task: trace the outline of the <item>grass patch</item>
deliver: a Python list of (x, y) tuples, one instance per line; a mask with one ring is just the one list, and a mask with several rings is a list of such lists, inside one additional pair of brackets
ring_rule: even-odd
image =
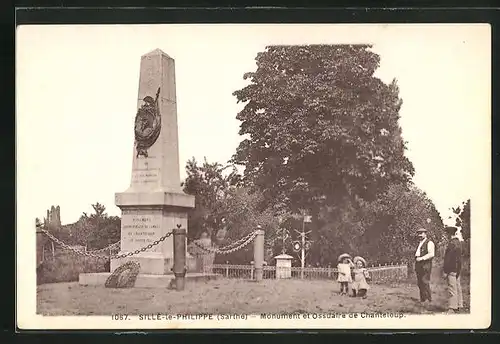
[(37, 275), (37, 284), (55, 283), (62, 282), (73, 282), (78, 281), (79, 275), (81, 273), (98, 272), (109, 272), (109, 260), (101, 259), (79, 255), (66, 251), (59, 251), (54, 258), (50, 257), (38, 266), (36, 273)]

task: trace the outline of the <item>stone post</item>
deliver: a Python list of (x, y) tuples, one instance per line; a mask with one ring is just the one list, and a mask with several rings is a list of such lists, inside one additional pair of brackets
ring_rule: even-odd
[(173, 271), (175, 278), (176, 290), (180, 291), (184, 290), (185, 284), (185, 276), (187, 271), (186, 264), (186, 237), (187, 231), (183, 228), (179, 228), (182, 226), (177, 224), (177, 228), (173, 230), (174, 241), (173, 239), (173, 254), (174, 258), (173, 267)]
[(261, 281), (263, 278), (263, 273), (264, 251), (264, 231), (258, 226), (257, 234), (254, 240), (254, 263), (255, 271), (254, 275), (256, 281)]
[(41, 226), (36, 225), (36, 250), (37, 268), (44, 260), (44, 255), (45, 239), (45, 235), (42, 231), (40, 227)]
[(293, 258), (293, 257), (284, 253), (273, 258), (277, 259), (276, 260), (276, 279), (292, 278), (291, 277), (291, 262)]

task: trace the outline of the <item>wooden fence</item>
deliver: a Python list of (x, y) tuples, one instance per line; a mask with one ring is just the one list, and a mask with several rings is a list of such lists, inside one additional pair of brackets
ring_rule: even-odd
[[(383, 283), (394, 282), (404, 280), (408, 277), (408, 270), (406, 264), (394, 264), (375, 267), (369, 267), (368, 269), (372, 278), (372, 283)], [(254, 279), (254, 269), (253, 265), (241, 265), (219, 264), (215, 264), (205, 270), (208, 273), (213, 273), (224, 276), (225, 278), (238, 279)], [(291, 267), (291, 279), (325, 280), (336, 280), (338, 275), (337, 268), (309, 268)], [(263, 279), (276, 279), (276, 266), (264, 266)], [(288, 268), (279, 268), (283, 270)]]

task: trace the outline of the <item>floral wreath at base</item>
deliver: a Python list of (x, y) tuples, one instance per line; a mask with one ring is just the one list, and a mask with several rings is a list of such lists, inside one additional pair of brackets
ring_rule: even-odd
[[(132, 261), (128, 261), (128, 262), (118, 267), (107, 279), (105, 283), (105, 288), (130, 288), (134, 286), (138, 275), (140, 270), (140, 264), (136, 262)], [(127, 271), (131, 272), (130, 273), (124, 284), (122, 279), (119, 278), (123, 275), (122, 274)]]

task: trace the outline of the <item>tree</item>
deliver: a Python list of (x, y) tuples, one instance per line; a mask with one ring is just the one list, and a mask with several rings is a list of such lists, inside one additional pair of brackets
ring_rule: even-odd
[(368, 213), (365, 205), (356, 203), (353, 199), (352, 201), (345, 201), (340, 205), (333, 207), (325, 207), (320, 212), (318, 222), (318, 234), (315, 241), (311, 247), (311, 251), (309, 255), (309, 259), (313, 264), (317, 262), (322, 266), (337, 264), (337, 257), (341, 254), (346, 252), (357, 255), (362, 255), (372, 261), (378, 257), (366, 254), (369, 245), (374, 243), (362, 239), (369, 224), (365, 222), (363, 217)]
[[(342, 253), (348, 253), (365, 257), (369, 263), (380, 264), (405, 261), (410, 262), (409, 267), (413, 269), (414, 257), (414, 251), (418, 240), (415, 234), (416, 229), (423, 227), (429, 230), (429, 235), (439, 247), (442, 237), (442, 220), (433, 203), (423, 192), (414, 186), (409, 188), (401, 184), (393, 184), (375, 200), (368, 202), (359, 198), (344, 202), (340, 205), (322, 208), (318, 215), (318, 232), (307, 257), (308, 263), (324, 266), (336, 264), (337, 257)], [(298, 220), (290, 218), (283, 225), (289, 228), (298, 228), (300, 224)]]
[(461, 228), (462, 236), (465, 242), (463, 246), (464, 250), (464, 256), (468, 258), (470, 257), (470, 249), (471, 225), (470, 220), (471, 222), (470, 205), (470, 199), (466, 200), (468, 201), (463, 202), (461, 206), (452, 209), (456, 216), (456, 221), (455, 225)]
[(470, 237), (470, 199), (468, 199), (468, 200), (462, 203), (461, 207), (457, 207), (452, 209), (453, 211), (457, 216), (455, 225), (458, 227), (461, 227), (464, 240), (468, 240)]
[(93, 212), (89, 216), (85, 211), (78, 221), (72, 227), (71, 234), (75, 237), (78, 244), (86, 246), (89, 249), (99, 249), (116, 242), (120, 240), (120, 235), (121, 221), (119, 217), (114, 216), (110, 217), (106, 212), (106, 207), (98, 202), (92, 204)]
[[(268, 233), (273, 233), (277, 225), (277, 220), (271, 210), (258, 208), (262, 200), (260, 195), (256, 193), (249, 193), (248, 189), (240, 186), (240, 176), (235, 167), (230, 165), (225, 167), (219, 163), (210, 163), (205, 159), (201, 167), (194, 158), (188, 161), (186, 168), (188, 176), (183, 184), (185, 193), (195, 196), (195, 208), (189, 213), (188, 222), (189, 227), (188, 236), (189, 241), (199, 238), (202, 232), (207, 232), (215, 246), (222, 247), (240, 239), (254, 230), (259, 225)], [(234, 264), (248, 264), (253, 258), (253, 245), (249, 244), (243, 249), (228, 255), (216, 255), (215, 263), (224, 263), (228, 261)], [(229, 168), (233, 169), (225, 176), (223, 172)]]
[(357, 197), (372, 200), (392, 183), (407, 183), (414, 172), (412, 164), (404, 155), (405, 146), (398, 121), (400, 108), (402, 103), (396, 81), (387, 85), (373, 75), (381, 60), (378, 55), (370, 51), (369, 45), (311, 45), (307, 46), (268, 46), (265, 51), (256, 55), (257, 71), (244, 74), (244, 79), (250, 79), (251, 84), (233, 93), (238, 101), (246, 104), (236, 118), (241, 121), (239, 134), (247, 137), (239, 145), (232, 159), (233, 163), (246, 166), (242, 182), (263, 193), (264, 207), (271, 205), (275, 209), (298, 213), (304, 210), (316, 216), (322, 207), (344, 204), (346, 199)]
[(406, 260), (411, 270), (413, 268), (415, 248), (418, 241), (415, 233), (416, 229), (423, 227), (427, 229), (429, 237), (436, 243), (438, 252), (439, 245), (443, 237), (443, 222), (433, 203), (424, 192), (413, 186), (408, 189), (402, 185), (391, 185), (379, 200), (364, 205), (365, 209), (362, 214), (364, 232), (360, 238), (366, 244), (364, 252), (367, 256), (376, 257), (378, 261), (387, 262)]
[(230, 189), (234, 187), (239, 181), (239, 176), (235, 167), (228, 175), (224, 176), (223, 172), (232, 166), (224, 166), (219, 163), (210, 163), (205, 159), (201, 167), (194, 157), (186, 163), (187, 178), (183, 184), (183, 189), (185, 193), (195, 196), (195, 208), (189, 212), (188, 223), (189, 227), (188, 234), (188, 240), (199, 238), (202, 232), (207, 232), (212, 240), (217, 233), (217, 229), (223, 227), (223, 220), (227, 214), (224, 206), (224, 202)]
[[(252, 232), (259, 226), (265, 231), (265, 238), (269, 247), (273, 241), (275, 232), (279, 225), (278, 220), (271, 209), (263, 209), (259, 208), (262, 196), (256, 193), (250, 193), (249, 189), (241, 187), (238, 188), (234, 187), (228, 192), (223, 204), (227, 233), (222, 241), (218, 242), (218, 245), (223, 246), (242, 238)], [(228, 255), (222, 256), (216, 256), (216, 263), (222, 263), (228, 261), (234, 264), (249, 264), (253, 259), (253, 243), (250, 243), (242, 249)], [(271, 252), (266, 252), (265, 260), (270, 260)]]

